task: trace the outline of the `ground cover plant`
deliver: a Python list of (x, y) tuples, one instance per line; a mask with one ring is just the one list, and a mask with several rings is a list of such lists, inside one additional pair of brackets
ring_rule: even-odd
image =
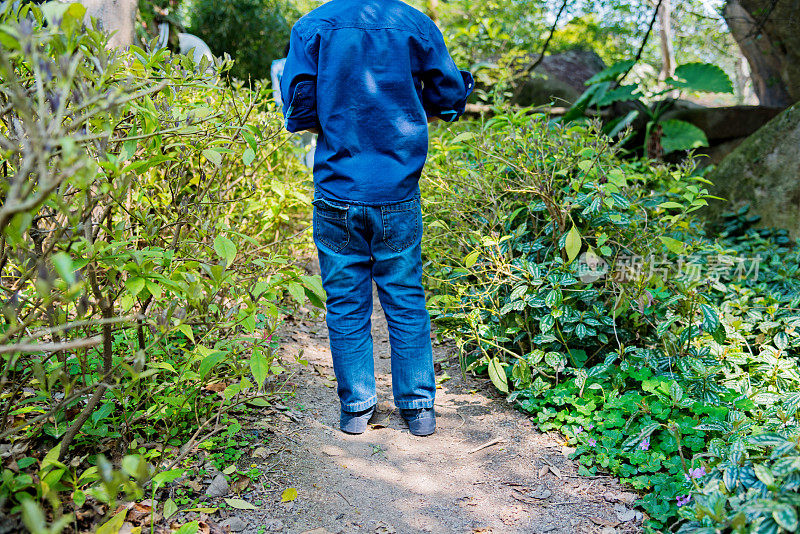
[(799, 336), (797, 253), (784, 232), (754, 229), (746, 213), (731, 214), (725, 228), (709, 231), (694, 215), (708, 203), (707, 182), (690, 164), (679, 167), (620, 157), (620, 150), (594, 125), (564, 125), (527, 112), (497, 109), (492, 118), (434, 138), (435, 154), (425, 178), (428, 274), (431, 310), (436, 322), (460, 344), (463, 370), (486, 375), (518, 408), (531, 414), (542, 430), (558, 429), (572, 446), (585, 474), (610, 473), (639, 490), (650, 530), (693, 532), (764, 532), (797, 530), (796, 474), (798, 386), (796, 359)]
[[(279, 115), (263, 101), (263, 89), (247, 90), (218, 82), (227, 65), (193, 65), (189, 58), (165, 51), (147, 52), (133, 45), (128, 51), (107, 50), (107, 34), (82, 26), (84, 11), (80, 4), (23, 5), (7, 1), (0, 6), (0, 144), (3, 178), (0, 182), (1, 295), (3, 316), (0, 322), (0, 446), (3, 458), (0, 497), (4, 514), (20, 514), (30, 532), (89, 531), (100, 517), (121, 522), (125, 516), (114, 515), (117, 498), (159, 497), (159, 491), (184, 472), (182, 460), (194, 445), (232, 425), (245, 404), (264, 406), (265, 380), (284, 371), (276, 361), (273, 334), (285, 309), (304, 301), (322, 305), (321, 282), (296, 266), (294, 234), (303, 229), (301, 216), (310, 202), (302, 183), (306, 175), (286, 141)], [(173, 512), (154, 504), (150, 518)]]

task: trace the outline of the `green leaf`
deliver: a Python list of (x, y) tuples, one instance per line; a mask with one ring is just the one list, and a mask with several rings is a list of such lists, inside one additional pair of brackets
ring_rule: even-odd
[(183, 525), (176, 530), (171, 533), (173, 534), (196, 534), (199, 529), (199, 521), (193, 521)]
[(287, 290), (297, 303), (301, 305), (305, 303), (305, 293), (304, 289), (302, 285), (296, 282), (290, 282), (287, 287)]
[(256, 506), (242, 499), (236, 498), (225, 498), (224, 500), (227, 504), (233, 508), (243, 510), (257, 510)]
[(669, 119), (659, 123), (662, 130), (662, 136), (660, 140), (664, 155), (679, 150), (683, 151), (705, 146), (708, 146), (708, 140), (703, 130), (687, 122), (675, 119)]
[(495, 357), (489, 360), (488, 370), (489, 376), (492, 382), (501, 392), (505, 393), (509, 392), (506, 373), (504, 368), (498, 359)]
[(216, 513), (220, 509), (217, 507), (194, 507), (190, 508), (184, 509), (184, 512), (196, 512), (203, 513), (211, 515)]
[(712, 332), (716, 330), (720, 323), (718, 314), (714, 308), (706, 304), (701, 304), (700, 306), (703, 316), (703, 327), (706, 332)]
[(52, 256), (52, 260), (54, 267), (61, 278), (71, 285), (75, 283), (74, 268), (72, 258), (67, 254), (63, 252), (58, 252)]
[(573, 226), (566, 236), (565, 247), (569, 262), (573, 261), (580, 251), (582, 242), (580, 233), (575, 225)]
[(41, 463), (40, 470), (40, 474), (48, 470), (53, 467), (65, 467), (63, 463), (59, 462), (58, 458), (60, 454), (61, 448), (61, 444), (60, 442), (46, 454)]
[(114, 515), (111, 519), (100, 526), (95, 532), (95, 534), (118, 534), (122, 527), (129, 510), (125, 509)]
[(676, 254), (683, 254), (685, 251), (685, 247), (684, 243), (676, 239), (664, 236), (659, 236), (659, 238), (662, 242), (667, 248), (667, 249)]
[(673, 208), (682, 209), (683, 205), (679, 203), (673, 201), (669, 201), (659, 204), (660, 209), (661, 208), (669, 209)]
[(468, 140), (472, 139), (477, 136), (476, 135), (475, 133), (471, 132), (463, 132), (459, 134), (454, 138), (453, 139), (451, 143), (454, 144), (462, 142)]
[(636, 119), (639, 115), (639, 110), (630, 110), (625, 116), (614, 119), (603, 127), (603, 130), (609, 137), (614, 138)]
[(733, 94), (734, 90), (732, 81), (722, 68), (714, 64), (697, 62), (695, 63), (689, 63), (678, 66), (675, 70), (674, 77), (666, 81), (671, 85), (691, 91), (700, 92), (725, 93)]
[(296, 499), (298, 495), (297, 488), (290, 487), (285, 489), (282, 493), (281, 498), (281, 502), (290, 502)]
[(221, 361), (227, 356), (228, 353), (216, 351), (218, 352), (213, 352), (204, 357), (199, 366), (198, 373), (201, 379), (205, 377), (207, 373), (217, 365)]
[(584, 83), (587, 85), (592, 85), (600, 82), (609, 81), (613, 81), (633, 67), (636, 61), (630, 60), (625, 60), (627, 61), (618, 62), (593, 76)]
[(768, 487), (774, 485), (775, 479), (770, 469), (762, 464), (755, 464), (753, 467), (756, 477), (763, 483)]
[(783, 503), (777, 504), (777, 509), (772, 512), (773, 519), (784, 529), (790, 532), (795, 532), (798, 528), (798, 517), (797, 512), (793, 506)]
[(640, 95), (634, 94), (638, 89), (638, 85), (624, 85), (607, 92), (598, 100), (597, 105), (600, 106), (607, 106), (616, 102), (638, 100)]
[(230, 267), (237, 253), (237, 249), (234, 243), (228, 238), (222, 235), (218, 235), (214, 240), (213, 246), (215, 251), (221, 258), (226, 260), (226, 265)]
[(86, 500), (86, 495), (84, 491), (80, 490), (75, 490), (72, 494), (72, 500), (76, 507), (79, 508), (85, 504)]
[(269, 373), (269, 361), (266, 355), (260, 350), (254, 350), (250, 360), (250, 368), (256, 382), (257, 387), (260, 390), (264, 383)]
[(201, 152), (207, 159), (213, 163), (218, 166), (222, 163), (222, 157), (221, 153), (215, 150), (211, 149), (206, 149)]
[(189, 325), (184, 323), (177, 326), (177, 330), (184, 334), (192, 343), (195, 343), (194, 333)]
[(326, 301), (327, 297), (326, 293), (322, 285), (321, 277), (318, 275), (308, 276), (310, 275), (303, 275), (300, 277), (303, 282), (306, 288), (310, 289), (322, 302)]
[(465, 267), (470, 268), (476, 263), (480, 255), (480, 250), (474, 250), (465, 257), (464, 263)]
[(170, 498), (164, 504), (163, 509), (163, 513), (164, 519), (168, 519), (172, 516), (178, 511), (178, 507), (174, 500)]
[(247, 148), (244, 152), (242, 156), (242, 158), (244, 165), (248, 166), (254, 161), (255, 157), (255, 153), (252, 148)]
[(186, 469), (181, 468), (177, 468), (166, 471), (163, 471), (155, 475), (152, 479), (153, 486), (155, 490), (156, 490), (165, 484), (173, 481), (182, 476)]

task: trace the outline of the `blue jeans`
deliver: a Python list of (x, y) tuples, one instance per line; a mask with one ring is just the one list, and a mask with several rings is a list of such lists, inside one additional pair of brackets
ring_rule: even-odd
[(319, 256), (323, 286), (327, 294), (327, 319), (332, 357), (342, 409), (346, 411), (360, 411), (375, 405), (376, 396), (371, 328), (372, 298), (372, 280), (376, 283), (380, 301), (387, 319), (391, 351), (391, 366), (394, 403), (401, 409), (433, 407), (435, 392), (435, 382), (430, 335), (430, 322), (421, 281), (422, 272), (421, 251), (422, 218), (419, 198), (383, 206), (350, 205), (318, 198), (314, 200), (313, 233)]

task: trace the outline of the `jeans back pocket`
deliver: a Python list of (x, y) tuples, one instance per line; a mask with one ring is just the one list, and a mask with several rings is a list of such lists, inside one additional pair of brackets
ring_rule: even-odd
[(383, 241), (388, 247), (396, 252), (401, 252), (420, 241), (422, 228), (421, 207), (419, 200), (413, 199), (395, 204), (381, 206), (381, 211), (383, 226)]
[(350, 237), (347, 220), (349, 206), (336, 204), (322, 199), (317, 199), (313, 201), (314, 210), (313, 213), (313, 237), (318, 246), (321, 243), (334, 252), (338, 252), (345, 248), (349, 243)]

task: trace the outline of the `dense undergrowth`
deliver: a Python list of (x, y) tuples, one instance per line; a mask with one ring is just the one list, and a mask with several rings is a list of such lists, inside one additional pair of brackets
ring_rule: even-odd
[(308, 299), (321, 306), (321, 283), (295, 264), (299, 244), (290, 237), (303, 228), (309, 202), (303, 183), (307, 178), (263, 89), (250, 90), (220, 83), (218, 73), (230, 65), (218, 64), (214, 73), (166, 50), (147, 52), (135, 46), (124, 52), (107, 50), (107, 35), (82, 25), (84, 10), (79, 4), (28, 4), (0, 3), (0, 167), (0, 213), (2, 318), (0, 322), (0, 386), (1, 516), (20, 514), (31, 532), (86, 531), (109, 519), (121, 525), (126, 510), (114, 516), (117, 499), (155, 498), (146, 525), (175, 513), (176, 503), (161, 496), (163, 487), (184, 473), (187, 453), (209, 436), (237, 428), (236, 416), (249, 406), (264, 406), (265, 381), (282, 373), (271, 337), (285, 309)]
[(533, 417), (542, 429), (558, 429), (574, 447), (583, 474), (610, 473), (639, 490), (650, 530), (690, 532), (795, 532), (798, 526), (800, 471), (797, 413), (800, 404), (800, 379), (796, 359), (800, 342), (800, 257), (784, 231), (756, 230), (745, 212), (730, 215), (724, 228), (707, 229), (696, 215), (707, 203), (706, 180), (690, 166), (674, 167), (621, 157), (620, 151), (594, 125), (562, 125), (537, 115), (498, 109), (492, 119), (465, 125), (435, 137), (424, 186), (428, 238), (425, 245), (431, 313), (439, 326), (458, 340), (464, 370), (485, 373), (510, 402)]

